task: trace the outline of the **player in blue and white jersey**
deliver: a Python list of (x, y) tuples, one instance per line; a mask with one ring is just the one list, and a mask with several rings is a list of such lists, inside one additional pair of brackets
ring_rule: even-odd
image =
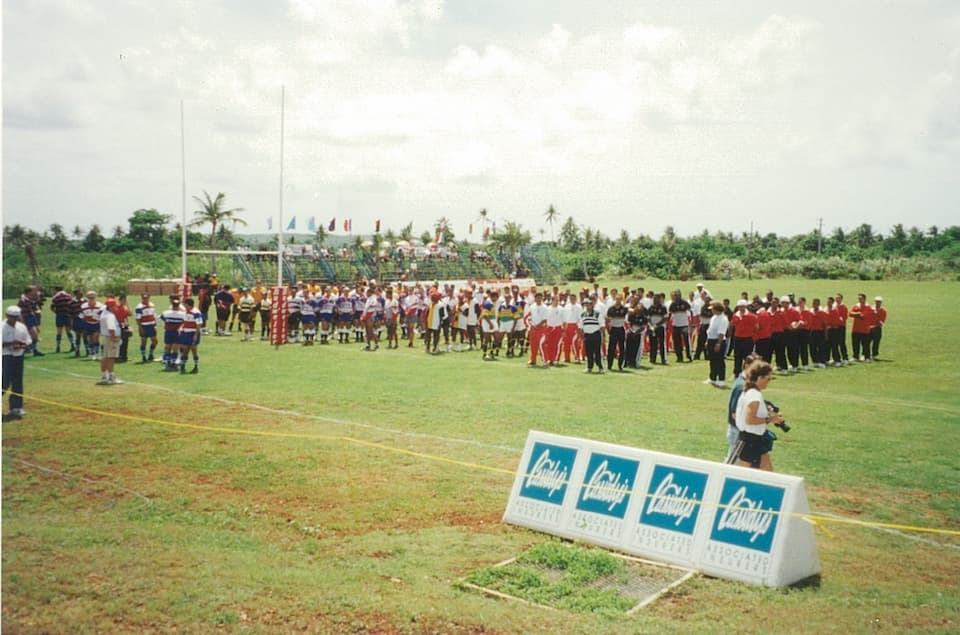
[(337, 299), (336, 307), (337, 309), (337, 319), (338, 341), (340, 343), (349, 342), (350, 331), (353, 321), (354, 304), (347, 289), (342, 289)]
[(316, 335), (316, 311), (318, 304), (317, 300), (308, 290), (304, 292), (300, 307), (301, 321), (304, 339), (303, 346), (314, 346)]
[(287, 309), (288, 339), (288, 343), (294, 343), (299, 342), (299, 332), (303, 299), (302, 295), (294, 285), (290, 289), (290, 294), (286, 299)]
[(179, 367), (180, 373), (186, 373), (185, 368), (188, 356), (191, 352), (193, 357), (193, 368), (189, 374), (197, 374), (199, 370), (198, 346), (201, 339), (201, 331), (203, 324), (203, 317), (202, 312), (195, 308), (193, 298), (186, 298), (184, 302), (183, 312), (184, 318), (179, 334), (179, 342), (180, 356)]
[(325, 288), (322, 295), (317, 301), (318, 306), (317, 308), (321, 331), (321, 345), (329, 344), (328, 337), (332, 334), (334, 327), (334, 316), (336, 308), (336, 299), (331, 292), (331, 288)]
[(366, 297), (362, 285), (358, 283), (355, 289), (351, 292), (350, 297), (353, 303), (353, 308), (354, 312), (353, 319), (353, 325), (354, 341), (358, 342), (362, 342), (365, 336), (364, 329), (362, 322), (362, 318), (366, 304)]
[(176, 371), (178, 355), (180, 347), (180, 330), (187, 315), (180, 304), (180, 298), (175, 295), (169, 296), (170, 307), (161, 314), (159, 319), (164, 323), (164, 338), (163, 371)]
[[(140, 344), (140, 351), (143, 363), (153, 362), (155, 350), (158, 344), (156, 325), (156, 306), (151, 302), (149, 293), (141, 293), (141, 302), (135, 307), (134, 314), (138, 327), (139, 335), (141, 339)], [(148, 355), (146, 344), (149, 339), (150, 345)]]

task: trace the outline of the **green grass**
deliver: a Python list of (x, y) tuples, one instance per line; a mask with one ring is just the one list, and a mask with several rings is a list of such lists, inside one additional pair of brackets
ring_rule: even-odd
[[(778, 590), (695, 577), (634, 616), (553, 611), (495, 600), (457, 588), (455, 582), (474, 571), (552, 541), (544, 535), (500, 523), (513, 479), (521, 448), (530, 428), (713, 460), (724, 455), (726, 393), (700, 384), (708, 369), (704, 362), (588, 377), (577, 367), (531, 370), (518, 361), (483, 362), (472, 353), (426, 356), (420, 348), (362, 354), (358, 345), (272, 348), (259, 342), (207, 337), (202, 344), (201, 374), (183, 377), (136, 364), (117, 365), (125, 386), (96, 387), (97, 364), (57, 355), (27, 360), (27, 418), (3, 425), (2, 618), (10, 632), (132, 632), (164, 630), (379, 632), (723, 632), (761, 627), (778, 632), (954, 631), (960, 628), (960, 539), (920, 533), (933, 544), (861, 527), (828, 523), (817, 535), (823, 573), (821, 586)], [(957, 458), (960, 372), (952, 347), (955, 318), (949, 304), (960, 288), (958, 283), (774, 281), (709, 282), (713, 293), (734, 298), (740, 292), (795, 291), (810, 297), (836, 292), (882, 294), (890, 311), (879, 362), (777, 379), (768, 391), (795, 428), (777, 443), (773, 458), (776, 470), (805, 477), (812, 509), (862, 520), (960, 530), (960, 462)], [(158, 421), (288, 435), (255, 436), (164, 425)], [(52, 351), (53, 333), (46, 317), (42, 349)], [(71, 475), (67, 478), (38, 471), (15, 458)]]

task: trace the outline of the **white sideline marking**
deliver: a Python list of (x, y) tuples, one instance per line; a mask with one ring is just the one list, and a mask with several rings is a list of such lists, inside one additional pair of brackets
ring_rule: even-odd
[[(154, 384), (129, 381), (124, 381), (128, 385), (145, 387), (182, 396), (208, 400), (229, 405), (255, 409), (270, 413), (320, 421), (345, 426), (349, 426), (396, 435), (430, 439), (445, 442), (465, 445), (469, 445), (512, 452), (518, 454), (522, 453), (522, 448), (489, 443), (476, 440), (429, 434), (379, 426), (290, 410), (271, 408), (260, 404), (238, 401), (204, 394), (188, 392)], [(91, 376), (45, 368), (38, 368), (37, 370), (54, 374), (59, 374), (91, 381)]]
[[(880, 531), (910, 540), (934, 546), (956, 549), (960, 550), (960, 545), (941, 542), (920, 536), (907, 533), (888, 527), (879, 527), (867, 524), (861, 526)], [(825, 512), (815, 512), (815, 515), (844, 520), (850, 519), (846, 516)]]

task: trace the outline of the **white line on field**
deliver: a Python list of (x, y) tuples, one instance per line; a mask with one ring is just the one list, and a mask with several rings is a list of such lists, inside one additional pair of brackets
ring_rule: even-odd
[[(260, 404), (238, 401), (220, 397), (179, 390), (155, 384), (127, 381), (126, 384), (149, 388), (177, 395), (207, 400), (234, 406), (238, 406), (260, 410), (268, 413), (315, 420), (340, 425), (366, 429), (388, 434), (429, 439), (456, 444), (469, 445), (512, 452), (519, 454), (523, 448), (483, 442), (478, 440), (444, 436), (379, 426), (290, 410), (272, 408)], [(46, 368), (38, 368), (37, 370), (53, 374), (59, 374), (86, 380), (91, 380), (91, 376), (66, 371), (62, 371)]]
[[(868, 523), (861, 525), (868, 528), (890, 534), (910, 540), (934, 546), (960, 550), (960, 545), (941, 542), (920, 536), (907, 533), (888, 527), (879, 527)], [(816, 516), (821, 516), (843, 520), (848, 520), (850, 517), (826, 512), (816, 512)]]

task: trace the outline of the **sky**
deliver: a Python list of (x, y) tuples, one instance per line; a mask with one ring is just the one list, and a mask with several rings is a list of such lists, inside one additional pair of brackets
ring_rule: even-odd
[[(868, 223), (881, 233), (898, 223), (923, 228), (960, 224), (960, 2), (928, 0), (758, 1), (358, 0), (4, 0), (3, 5), (3, 222), (42, 230), (57, 222), (69, 229), (99, 224), (107, 235), (139, 208), (154, 208), (181, 219), (185, 173), (187, 219), (198, 206), (192, 196), (223, 191), (228, 207), (243, 207), (241, 232), (263, 233), (282, 218), (304, 232), (310, 216), (319, 224), (352, 219), (353, 234), (371, 233), (376, 219), (395, 232), (411, 221), (418, 235), (445, 216), (457, 238), (480, 237), (479, 211), (496, 223), (518, 222), (537, 239), (552, 237), (544, 215), (551, 204), (559, 215), (554, 234), (566, 218), (616, 238), (622, 231), (659, 237), (669, 225), (681, 236), (718, 231), (796, 234)], [(283, 97), (283, 177), (281, 181), (281, 86)]]

